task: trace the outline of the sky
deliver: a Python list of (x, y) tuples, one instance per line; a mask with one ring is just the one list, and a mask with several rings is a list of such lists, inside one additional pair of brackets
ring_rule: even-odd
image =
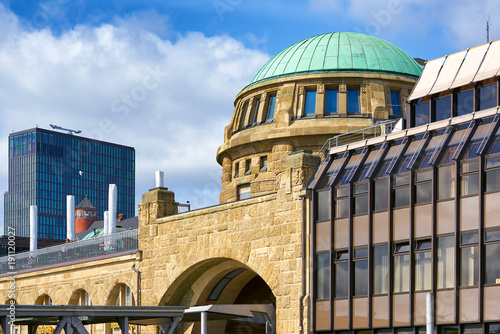
[[(136, 204), (140, 204), (142, 195), (154, 186), (154, 170), (165, 171), (165, 186), (175, 192), (176, 200), (181, 203), (190, 202), (194, 209), (218, 204), (221, 168), (215, 160), (216, 150), (223, 142), (224, 127), (230, 123), (235, 97), (269, 59), (285, 48), (303, 39), (326, 32), (349, 31), (368, 34), (387, 40), (407, 52), (410, 56), (430, 60), (486, 42), (486, 20), (491, 21), (490, 40), (500, 39), (500, 0), (475, 1), (471, 0), (251, 0), (119, 0), (58, 0), (40, 1), (0, 0), (0, 142), (0, 192), (8, 191), (8, 133), (34, 127), (49, 128), (49, 123), (82, 131), (81, 136), (136, 147)], [(3, 196), (0, 196), (0, 221), (3, 225)]]

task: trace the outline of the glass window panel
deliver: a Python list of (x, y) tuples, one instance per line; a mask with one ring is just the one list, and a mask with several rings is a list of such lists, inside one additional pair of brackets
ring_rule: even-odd
[(447, 95), (436, 100), (435, 105), (436, 110), (435, 115), (435, 120), (438, 121), (446, 119), (452, 117), (451, 108), (451, 95)]
[(500, 261), (498, 260), (500, 257), (500, 243), (496, 243), (490, 244), (485, 245), (485, 284), (496, 284), (500, 283)]
[(260, 104), (260, 98), (258, 97), (254, 99), (253, 115), (253, 119), (252, 123), (254, 124), (258, 122), (258, 115)]
[(452, 158), (456, 151), (461, 140), (464, 135), (468, 135), (472, 129), (468, 129), (468, 124), (465, 124), (461, 126), (460, 125), (459, 129), (454, 132), (445, 150), (442, 158), (440, 162), (440, 164), (444, 164), (449, 163), (453, 161)]
[(384, 179), (377, 180), (374, 182), (375, 188), (374, 200), (375, 202), (375, 211), (387, 210), (388, 208), (388, 193), (389, 189), (388, 184), (388, 179), (386, 178)]
[(389, 274), (388, 265), (388, 245), (382, 245), (373, 247), (373, 294), (386, 294), (388, 291), (388, 272)]
[(337, 89), (327, 89), (326, 91), (325, 114), (328, 114), (337, 113)]
[(354, 258), (361, 258), (368, 257), (368, 248), (358, 248), (360, 249), (355, 249), (354, 254)]
[(490, 324), (488, 327), (488, 333), (491, 334), (496, 334), (500, 333), (500, 324)]
[(348, 89), (347, 92), (347, 112), (351, 114), (354, 113), (360, 113), (359, 98), (359, 89)]
[(330, 271), (330, 258), (329, 253), (321, 253), (317, 255), (318, 270), (317, 277), (317, 294), (316, 299), (329, 299), (329, 293)]
[(354, 194), (358, 194), (366, 192), (368, 192), (368, 183), (364, 183), (360, 184), (355, 184), (354, 189)]
[(454, 275), (455, 271), (454, 260), (454, 239), (453, 235), (448, 237), (441, 237), (437, 239), (438, 250), (437, 251), (437, 261), (438, 259), (437, 268), (437, 288), (440, 289), (446, 288), (450, 288), (454, 287)]
[(470, 89), (461, 92), (457, 94), (457, 116), (459, 116), (472, 113), (473, 111), (474, 99), (473, 95), (473, 91), (474, 90)]
[(500, 190), (500, 169), (495, 169), (486, 172), (486, 190), (487, 192)]
[(415, 254), (415, 291), (429, 290), (431, 289), (432, 281), (432, 263), (431, 254), (430, 250), (425, 252), (420, 252)]
[(500, 166), (500, 156), (496, 156), (498, 157), (493, 157), (486, 159), (486, 168), (491, 168)]
[(492, 108), (497, 106), (497, 83), (495, 82), (490, 84), (483, 86), (479, 88), (479, 98), (480, 110), (482, 110)]
[(354, 262), (354, 269), (355, 273), (354, 280), (354, 296), (364, 296), (368, 294), (368, 260), (358, 260)]
[(485, 242), (495, 241), (499, 241), (500, 239), (500, 231), (489, 231), (485, 233)]
[(421, 172), (420, 171), (416, 173), (416, 178), (415, 176), (416, 182), (429, 181), (431, 180), (432, 176), (432, 172), (433, 171), (430, 170)]
[(409, 292), (409, 269), (410, 263), (408, 254), (400, 255), (394, 256), (394, 293), (403, 292)]
[(417, 241), (416, 246), (416, 250), (424, 250), (431, 249), (432, 245), (432, 244), (431, 240), (419, 240), (421, 241)]
[(466, 162), (462, 162), (461, 168), (461, 172), (464, 173), (466, 173), (479, 170), (479, 163), (478, 159), (477, 159), (470, 161)]
[(273, 94), (269, 96), (268, 108), (267, 113), (266, 120), (270, 120), (274, 118), (275, 106), (276, 100), (276, 96), (277, 95)]
[(493, 143), (491, 145), (489, 149), (488, 154), (493, 154), (500, 153), (500, 128), (499, 128), (495, 136), (496, 136)]
[(348, 260), (349, 256), (348, 255), (348, 251), (337, 251), (336, 254), (335, 260), (340, 261), (344, 260)]
[(480, 242), (479, 241), (479, 237), (477, 233), (474, 233), (470, 234), (462, 234), (461, 239), (461, 244), (464, 245), (476, 243)]
[(461, 248), (460, 253), (461, 258), (460, 281), (460, 286), (463, 287), (473, 286), (477, 286), (479, 281), (479, 257), (478, 246), (474, 246), (472, 247), (465, 247)]
[(397, 116), (401, 116), (401, 106), (399, 92), (397, 91), (391, 91), (391, 98), (392, 114)]
[(348, 198), (344, 198), (340, 199), (336, 199), (335, 202), (335, 216), (336, 218), (340, 218), (347, 217), (348, 216), (349, 202)]
[(314, 90), (307, 90), (306, 93), (305, 99), (305, 103), (304, 114), (307, 115), (315, 114), (316, 102), (316, 91)]
[(455, 168), (454, 164), (449, 166), (441, 167), (438, 168), (438, 200), (453, 198), (455, 191)]
[(477, 153), (478, 149), (482, 142), (484, 138), (488, 135), (488, 131), (492, 125), (491, 122), (493, 118), (487, 118), (489, 119), (482, 120), (482, 124), (476, 129), (469, 145), (466, 150), (462, 159), (466, 160), (478, 157)]
[(415, 105), (415, 113), (414, 118), (415, 122), (415, 126), (418, 126), (423, 125), (429, 123), (429, 101), (427, 101)]
[(409, 185), (410, 181), (410, 174), (407, 174), (403, 175), (399, 175), (394, 177), (394, 186), (396, 186)]
[(329, 203), (329, 195), (330, 191), (322, 191), (317, 193), (318, 195), (318, 218), (317, 216), (318, 221), (326, 220), (329, 219), (330, 206)]
[(422, 203), (431, 202), (432, 192), (432, 185), (429, 181), (424, 183), (418, 184), (416, 186), (416, 203), (418, 204)]
[(477, 195), (479, 192), (479, 174), (477, 173), (473, 173), (462, 176), (461, 183), (461, 196)]
[(354, 210), (354, 214), (366, 214), (368, 211), (368, 195), (366, 194), (367, 195), (356, 196), (354, 199), (354, 206), (355, 204)]
[(395, 207), (409, 206), (409, 186), (405, 186), (405, 187), (395, 189)]
[(340, 263), (336, 263), (335, 266), (335, 297), (338, 298), (346, 298), (348, 295), (348, 262), (344, 262)]

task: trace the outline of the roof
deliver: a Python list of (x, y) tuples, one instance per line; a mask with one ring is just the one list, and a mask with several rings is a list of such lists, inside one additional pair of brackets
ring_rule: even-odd
[(272, 58), (262, 67), (252, 80), (250, 85), (272, 78), (318, 72), (337, 72), (346, 71), (379, 72), (403, 75), (418, 78), (422, 71), (421, 66), (403, 50), (388, 42), (379, 38), (359, 33), (345, 32), (336, 32), (313, 36), (288, 47)]
[(443, 57), (432, 60), (426, 63), (422, 75), (413, 90), (408, 100), (415, 100), (422, 97), (449, 90), (495, 77), (500, 75), (500, 40), (498, 40), (484, 44)]
[[(87, 230), (77, 233), (76, 236), (79, 240), (82, 240), (103, 235), (104, 220), (100, 220), (98, 221), (94, 221)], [(133, 229), (138, 229), (138, 217), (132, 217), (119, 221), (117, 220), (116, 225), (117, 223), (117, 232)]]
[(86, 210), (97, 210), (97, 209), (90, 201), (86, 196), (76, 207), (75, 209)]

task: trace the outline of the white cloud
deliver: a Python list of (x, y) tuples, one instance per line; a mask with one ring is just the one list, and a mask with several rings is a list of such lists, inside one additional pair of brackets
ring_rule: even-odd
[[(154, 185), (154, 170), (165, 170), (166, 185), (177, 194), (177, 200), (184, 202), (189, 199), (194, 207), (217, 204), (220, 167), (215, 160), (216, 148), (223, 143), (223, 129), (230, 121), (235, 96), (248, 82), (269, 57), (259, 51), (248, 49), (240, 42), (228, 36), (209, 37), (195, 32), (176, 36), (175, 41), (165, 40), (149, 28), (146, 12), (137, 17), (116, 19), (113, 24), (104, 24), (98, 27), (78, 26), (55, 37), (49, 30), (30, 30), (23, 27), (16, 16), (0, 5), (0, 31), (4, 32), (0, 38), (0, 112), (2, 119), (0, 126), (0, 158), (0, 189), (7, 190), (7, 137), (9, 133), (38, 125), (47, 129), (49, 123), (83, 130), (82, 135), (136, 147), (136, 203), (140, 202), (141, 195)], [(160, 35), (176, 35), (165, 30), (168, 25), (163, 25)], [(3, 219), (3, 195), (0, 201), (0, 213)], [(158, 16), (151, 14), (154, 21), (161, 20)]]
[[(341, 1), (333, 0), (310, 0), (310, 8), (313, 12), (336, 13), (357, 23), (353, 25), (355, 31), (384, 38), (389, 38), (405, 36), (411, 40), (423, 39), (429, 41), (441, 39), (445, 41), (441, 48), (453, 52), (486, 42), (485, 31), (485, 18), (490, 14), (492, 18), (497, 17), (500, 12), (500, 3), (496, 0), (484, 0), (481, 4), (468, 0), (423, 1), (419, 0), (384, 0), (380, 1), (364, 0)], [(493, 24), (490, 40), (500, 38), (500, 24)]]

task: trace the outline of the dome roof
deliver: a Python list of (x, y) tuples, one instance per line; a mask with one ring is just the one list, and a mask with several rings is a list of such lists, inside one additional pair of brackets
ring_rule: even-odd
[(406, 53), (394, 45), (377, 37), (351, 32), (328, 33), (308, 38), (285, 49), (268, 61), (254, 77), (249, 85), (270, 79), (285, 76), (321, 72), (374, 72), (403, 75), (418, 78), (422, 71), (421, 66)]

